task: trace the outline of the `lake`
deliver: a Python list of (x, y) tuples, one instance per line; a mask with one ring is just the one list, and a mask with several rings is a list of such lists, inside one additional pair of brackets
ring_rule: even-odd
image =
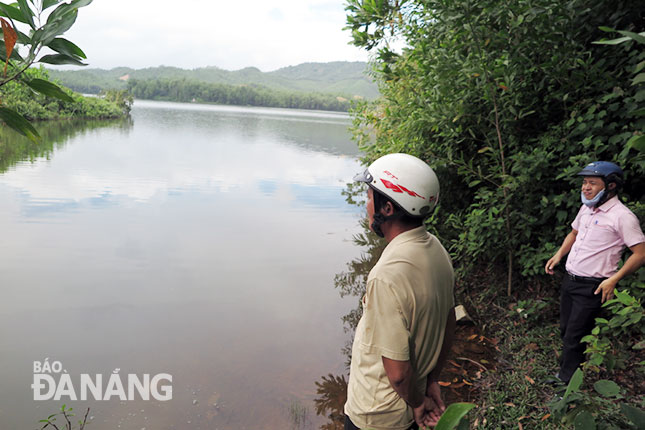
[[(0, 171), (0, 304), (0, 429), (32, 429), (66, 403), (81, 417), (90, 406), (91, 429), (263, 429), (318, 428), (325, 419), (316, 416), (312, 400), (317, 396), (315, 383), (322, 375), (347, 373), (341, 349), (351, 335), (344, 333), (341, 318), (356, 305), (356, 298), (340, 299), (333, 277), (361, 252), (353, 243), (363, 210), (347, 203), (342, 192), (360, 167), (357, 148), (350, 140), (348, 115), (333, 113), (135, 101), (131, 121), (37, 125), (48, 142), (26, 154), (5, 150)], [(153, 388), (159, 391), (172, 386), (172, 399), (142, 399), (140, 390), (128, 395), (129, 374), (140, 380), (166, 374), (172, 378)], [(102, 392), (108, 400), (96, 400), (91, 391), (81, 400), (81, 379), (102, 380)], [(49, 375), (58, 384), (32, 389), (36, 375)], [(44, 399), (50, 390), (61, 399), (33, 400), (37, 390)], [(51, 373), (42, 370), (57, 362)], [(70, 388), (78, 400), (70, 400)]]

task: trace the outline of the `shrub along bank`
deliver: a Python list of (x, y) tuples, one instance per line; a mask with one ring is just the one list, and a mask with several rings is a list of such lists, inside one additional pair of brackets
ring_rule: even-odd
[[(36, 93), (27, 86), (14, 82), (10, 82), (0, 88), (0, 97), (3, 106), (13, 109), (29, 120), (47, 120), (77, 118), (98, 119), (118, 118), (127, 116), (132, 102), (131, 98), (125, 94), (119, 99), (115, 97), (85, 97), (68, 89), (62, 88), (74, 101), (68, 102), (55, 98), (46, 96), (40, 93)], [(25, 71), (25, 78), (49, 80), (48, 72), (42, 68), (32, 68)]]

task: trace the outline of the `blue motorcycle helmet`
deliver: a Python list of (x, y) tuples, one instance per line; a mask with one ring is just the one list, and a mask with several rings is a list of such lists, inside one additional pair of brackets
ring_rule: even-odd
[(583, 170), (578, 173), (578, 176), (596, 176), (601, 177), (606, 179), (612, 175), (616, 175), (622, 182), (623, 176), (623, 172), (621, 168), (613, 162), (603, 161), (597, 161), (588, 164)]
[[(577, 175), (580, 176), (587, 176), (600, 177), (603, 181), (605, 185), (605, 189), (599, 201), (594, 205), (597, 207), (601, 205), (611, 197), (618, 192), (623, 183), (624, 176), (623, 171), (619, 166), (612, 162), (604, 161), (595, 161), (585, 166)], [(610, 190), (609, 184), (614, 183), (616, 184), (615, 188)]]

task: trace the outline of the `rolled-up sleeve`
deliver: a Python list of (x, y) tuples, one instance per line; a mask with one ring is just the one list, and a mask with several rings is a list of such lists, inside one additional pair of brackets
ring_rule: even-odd
[(620, 217), (617, 222), (616, 229), (618, 233), (627, 247), (631, 247), (640, 243), (645, 242), (645, 236), (642, 231), (640, 225), (638, 218), (631, 212)]
[(409, 343), (410, 335), (400, 302), (391, 285), (377, 279), (371, 279), (367, 285), (363, 308), (364, 330), (360, 345), (361, 349), (367, 353), (377, 354), (393, 360), (405, 361), (410, 359), (410, 347)]

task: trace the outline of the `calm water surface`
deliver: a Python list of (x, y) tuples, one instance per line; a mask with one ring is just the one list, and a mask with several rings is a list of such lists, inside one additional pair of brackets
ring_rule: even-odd
[[(357, 152), (346, 129), (350, 121), (344, 114), (193, 105), (136, 101), (131, 123), (80, 129), (53, 147), (48, 155), (13, 163), (0, 176), (0, 409), (0, 429), (31, 429), (65, 403), (80, 413), (90, 406), (94, 429), (259, 429), (317, 428), (321, 422), (314, 413), (315, 381), (327, 373), (344, 373), (344, 359), (339, 349), (347, 339), (339, 319), (356, 303), (339, 299), (332, 280), (357, 253), (351, 241), (361, 210), (347, 204), (341, 192), (358, 169)], [(81, 374), (101, 375), (105, 381), (117, 368), (125, 384), (128, 374), (172, 374), (173, 399), (168, 401), (119, 400), (116, 395), (109, 401), (32, 400), (33, 361), (59, 360), (78, 389)]]

